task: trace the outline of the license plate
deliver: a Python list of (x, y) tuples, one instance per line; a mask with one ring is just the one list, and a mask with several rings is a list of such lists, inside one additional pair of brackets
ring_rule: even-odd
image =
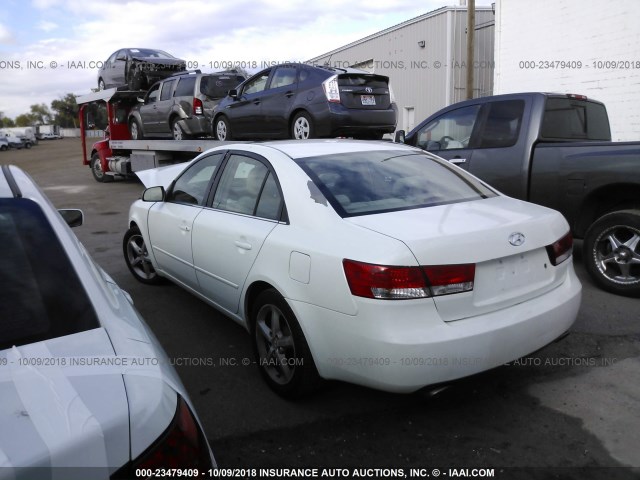
[(361, 95), (361, 99), (362, 105), (367, 106), (372, 105), (376, 105), (376, 103), (375, 96), (371, 95)]

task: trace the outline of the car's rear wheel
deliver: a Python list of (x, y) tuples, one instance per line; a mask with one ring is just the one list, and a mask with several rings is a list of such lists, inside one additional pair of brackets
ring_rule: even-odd
[(90, 163), (90, 167), (95, 180), (101, 183), (107, 183), (113, 181), (113, 177), (107, 174), (103, 171), (99, 155), (97, 152), (92, 155)]
[(304, 335), (294, 314), (284, 298), (276, 290), (268, 289), (258, 295), (252, 307), (251, 312), (255, 354), (262, 375), (271, 389), (283, 397), (292, 398), (298, 397), (310, 392), (318, 383), (319, 377)]
[(232, 132), (228, 120), (223, 115), (215, 120), (215, 124), (214, 133), (217, 140), (223, 141), (227, 141), (232, 139)]
[(314, 138), (315, 133), (312, 120), (308, 113), (304, 112), (299, 112), (294, 118), (291, 125), (291, 138), (298, 140), (304, 140)]
[(143, 139), (143, 135), (142, 130), (137, 120), (133, 119), (130, 123), (129, 126), (130, 135), (132, 140), (139, 140)]
[(586, 232), (583, 245), (583, 257), (587, 270), (597, 284), (603, 289), (616, 294), (636, 297), (640, 296), (640, 210), (621, 210), (600, 217)]
[(123, 239), (123, 252), (126, 264), (135, 279), (145, 284), (155, 285), (161, 283), (163, 279), (157, 273), (152, 265), (144, 239), (138, 227), (134, 226), (127, 230)]
[(174, 118), (171, 123), (171, 127), (173, 139), (176, 140), (184, 140), (189, 138), (189, 137), (183, 130), (178, 123), (179, 119), (180, 118)]

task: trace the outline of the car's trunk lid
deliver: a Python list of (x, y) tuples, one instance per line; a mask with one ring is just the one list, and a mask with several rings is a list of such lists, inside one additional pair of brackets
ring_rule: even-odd
[[(419, 264), (424, 266), (458, 264), (475, 264), (474, 291), (450, 295), (436, 296), (434, 300), (443, 319), (447, 321), (456, 320), (492, 311), (522, 302), (542, 294), (562, 283), (566, 268), (552, 266), (545, 247), (560, 239), (568, 230), (565, 219), (558, 213), (545, 208), (504, 197), (495, 198), (375, 215), (349, 217), (347, 221), (402, 241), (409, 247)], [(523, 235), (525, 240), (523, 244), (516, 246), (509, 241), (514, 233)]]
[(389, 78), (383, 75), (360, 73), (344, 73), (338, 75), (338, 87), (342, 104), (349, 108), (364, 109), (364, 110), (371, 109), (375, 110), (390, 108), (391, 100), (389, 85)]

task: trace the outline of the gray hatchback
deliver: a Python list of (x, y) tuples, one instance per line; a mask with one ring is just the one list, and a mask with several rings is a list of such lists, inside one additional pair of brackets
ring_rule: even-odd
[(234, 70), (214, 73), (202, 73), (197, 70), (173, 75), (153, 85), (139, 104), (130, 112), (128, 121), (131, 139), (154, 138), (172, 138), (178, 140), (210, 135), (213, 110), (230, 89), (234, 88), (246, 78)]

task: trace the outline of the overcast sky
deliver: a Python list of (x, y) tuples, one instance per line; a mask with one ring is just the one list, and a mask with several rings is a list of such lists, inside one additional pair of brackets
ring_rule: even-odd
[[(154, 2), (119, 0), (98, 1), (78, 0), (4, 0), (0, 12), (0, 111), (12, 118), (29, 111), (29, 106), (35, 103), (50, 105), (51, 101), (68, 93), (85, 94), (97, 85), (97, 70), (91, 62), (103, 62), (112, 52), (125, 47), (143, 47), (161, 49), (200, 67), (204, 72), (220, 70), (223, 61), (256, 62), (259, 68), (262, 62), (303, 61), (407, 20), (447, 5), (459, 5), (459, 0), (355, 0), (345, 3), (337, 0), (305, 1), (260, 0), (215, 2), (204, 0), (167, 1), (159, 0)], [(476, 5), (490, 5), (492, 0), (476, 0)]]

